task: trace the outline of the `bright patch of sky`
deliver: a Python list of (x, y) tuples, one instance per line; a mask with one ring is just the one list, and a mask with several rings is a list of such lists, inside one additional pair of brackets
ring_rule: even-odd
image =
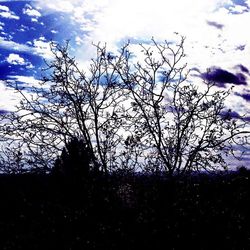
[[(234, 93), (227, 104), (231, 104), (236, 112), (245, 111), (250, 117), (250, 110), (249, 106), (250, 98), (249, 80), (250, 74), (250, 30), (247, 26), (250, 22), (250, 0), (141, 0), (40, 0), (32, 1), (0, 0), (0, 70), (1, 91), (5, 91), (3, 85), (6, 81), (14, 81), (29, 84), (31, 79), (38, 80), (41, 75), (41, 69), (44, 65), (44, 59), (49, 60), (51, 56), (49, 44), (51, 40), (61, 43), (69, 38), (73, 54), (84, 66), (93, 55), (94, 49), (91, 43), (106, 42), (110, 50), (115, 51), (125, 42), (129, 39), (133, 44), (142, 43), (148, 43), (152, 36), (158, 41), (168, 40), (172, 41), (176, 39), (174, 32), (186, 36), (185, 49), (188, 67), (192, 69), (191, 75), (193, 80), (201, 81), (201, 76), (218, 81), (218, 88), (224, 88), (235, 84)], [(8, 101), (0, 99), (0, 110), (6, 107)], [(211, 75), (205, 74), (207, 68), (213, 68)], [(10, 99), (9, 106), (13, 104)]]

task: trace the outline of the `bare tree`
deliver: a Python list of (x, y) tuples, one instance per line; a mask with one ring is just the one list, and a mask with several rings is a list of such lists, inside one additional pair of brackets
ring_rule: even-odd
[(226, 156), (231, 155), (240, 158), (236, 151), (237, 146), (242, 153), (248, 143), (247, 139), (250, 132), (249, 127), (243, 116), (238, 116), (236, 120), (232, 116), (232, 111), (225, 106), (225, 101), (232, 89), (226, 90), (217, 90), (215, 82), (208, 82), (204, 81), (198, 85), (188, 81), (188, 71), (182, 61), (185, 56), (184, 49), (184, 37), (182, 37), (180, 42), (174, 45), (170, 43), (159, 44), (152, 39), (153, 46), (140, 45), (143, 56), (143, 60), (135, 63), (131, 62), (131, 54), (128, 52), (123, 58), (123, 64), (117, 70), (126, 87), (130, 90), (130, 95), (132, 100), (131, 104), (134, 108), (134, 112), (131, 118), (133, 126), (129, 127), (133, 130), (133, 139), (130, 143), (140, 144), (144, 153), (143, 157), (144, 165), (147, 169), (166, 171), (170, 174), (187, 172), (197, 170), (216, 170), (220, 168), (227, 169)]
[[(89, 69), (84, 72), (69, 54), (68, 43), (64, 47), (51, 43), (51, 49), (55, 59), (48, 63), (44, 77), (39, 86), (32, 87), (29, 93), (16, 86), (16, 90), (22, 95), (22, 99), (16, 111), (2, 115), (1, 137), (12, 151), (18, 148), (22, 150), (22, 161), (37, 168), (44, 169), (51, 168), (63, 147), (69, 141), (77, 138), (83, 141), (91, 154), (91, 164), (107, 172), (120, 168), (130, 169), (134, 170), (138, 168), (165, 171), (170, 175), (195, 170), (214, 170), (221, 167), (226, 169), (227, 165), (225, 160), (227, 155), (236, 155), (236, 146), (242, 150), (244, 146), (248, 144), (247, 137), (249, 133), (249, 129), (243, 117), (233, 118), (230, 111), (225, 106), (225, 101), (231, 90), (218, 90), (214, 83), (203, 81), (198, 85), (193, 82), (188, 81), (188, 71), (182, 61), (185, 57), (184, 50), (184, 37), (178, 44), (172, 44), (167, 42), (157, 43), (153, 38), (151, 45), (140, 45), (142, 55), (137, 60), (130, 49), (130, 43), (124, 45), (116, 55), (109, 53), (105, 45), (95, 44), (97, 54), (95, 59), (91, 61)], [(10, 157), (5, 157), (8, 162)]]
[(114, 68), (110, 67), (112, 58), (111, 55), (107, 54), (105, 46), (95, 45), (97, 53), (96, 59), (92, 60), (88, 72), (84, 72), (80, 69), (74, 59), (69, 56), (68, 51), (68, 43), (64, 47), (51, 43), (51, 50), (54, 56), (54, 60), (47, 63), (45, 75), (39, 86), (33, 86), (28, 94), (25, 90), (16, 86), (16, 90), (21, 94), (22, 100), (17, 108), (15, 112), (8, 113), (2, 116), (2, 123), (1, 132), (2, 136), (12, 150), (16, 149), (17, 145), (27, 152), (23, 155), (28, 155), (26, 163), (34, 167), (43, 169), (50, 168), (65, 144), (72, 139), (79, 138), (85, 141), (89, 149), (92, 153), (92, 164), (101, 166), (102, 170), (107, 172), (109, 167), (113, 167), (114, 157), (116, 153), (115, 149), (120, 140), (120, 136), (117, 132), (123, 122), (121, 112), (123, 111), (120, 105), (126, 97), (116, 82), (117, 81)]

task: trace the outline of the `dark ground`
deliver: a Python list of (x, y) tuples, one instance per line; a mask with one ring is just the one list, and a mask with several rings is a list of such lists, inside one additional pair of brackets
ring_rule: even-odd
[(155, 176), (114, 176), (94, 178), (90, 177), (84, 181), (62, 177), (46, 175), (0, 175), (0, 249), (24, 249), (41, 250), (57, 249), (61, 250), (80, 249), (115, 249), (119, 250), (128, 249), (230, 249), (250, 249), (250, 173), (245, 171), (223, 175), (203, 175), (188, 177), (167, 179)]

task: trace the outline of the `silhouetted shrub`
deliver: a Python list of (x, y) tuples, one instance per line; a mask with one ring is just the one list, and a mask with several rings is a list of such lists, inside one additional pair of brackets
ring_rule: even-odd
[(248, 169), (244, 166), (242, 166), (238, 168), (238, 173), (243, 176), (247, 175), (249, 173)]
[(80, 178), (78, 179), (86, 178), (90, 173), (92, 169), (92, 172), (95, 168), (93, 163), (93, 159), (92, 154), (86, 143), (81, 139), (73, 138), (67, 143), (63, 149), (60, 158), (59, 156), (55, 162), (55, 165), (52, 171), (52, 174), (62, 175), (67, 177)]

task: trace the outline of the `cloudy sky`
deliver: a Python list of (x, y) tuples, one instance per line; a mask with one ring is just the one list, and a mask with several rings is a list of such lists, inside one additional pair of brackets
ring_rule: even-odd
[[(90, 43), (107, 42), (110, 49), (115, 50), (130, 38), (131, 43), (148, 42), (153, 35), (156, 41), (169, 40), (173, 39), (173, 33), (177, 32), (186, 37), (185, 50), (187, 57), (188, 67), (192, 70), (191, 75), (198, 79), (203, 78), (215, 81), (218, 87), (223, 89), (235, 85), (234, 93), (228, 100), (236, 115), (246, 113), (250, 121), (250, 110), (249, 106), (250, 98), (250, 31), (249, 27), (250, 21), (250, 0), (125, 0), (40, 0), (34, 1), (0, 0), (0, 89), (1, 93), (0, 104), (0, 113), (11, 110), (18, 100), (12, 90), (5, 86), (7, 82), (15, 82), (27, 86), (37, 83), (41, 75), (41, 69), (44, 65), (44, 59), (49, 60), (51, 56), (49, 46), (51, 40), (61, 43), (69, 38), (73, 53), (83, 65), (92, 56), (93, 48)], [(206, 74), (207, 68), (211, 68), (210, 74)]]

